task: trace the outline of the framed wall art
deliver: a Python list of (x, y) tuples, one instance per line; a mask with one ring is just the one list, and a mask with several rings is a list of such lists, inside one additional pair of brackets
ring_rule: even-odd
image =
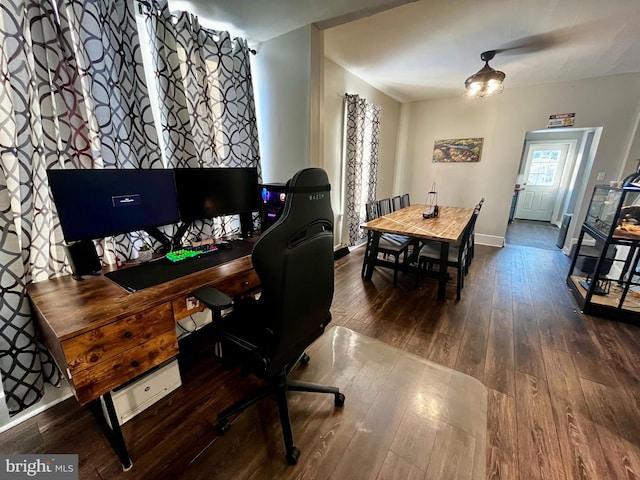
[(467, 163), (480, 161), (481, 154), (482, 150), (483, 138), (464, 138), (460, 139), (451, 139), (435, 140), (434, 144), (433, 163), (456, 163), (463, 162)]

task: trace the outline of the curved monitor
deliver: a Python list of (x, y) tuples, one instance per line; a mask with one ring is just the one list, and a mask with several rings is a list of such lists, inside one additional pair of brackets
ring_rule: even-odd
[(180, 217), (184, 221), (190, 221), (227, 215), (247, 213), (259, 210), (261, 204), (257, 168), (184, 168), (186, 169), (174, 169)]
[(179, 218), (173, 170), (160, 169), (65, 169), (47, 171), (49, 183), (60, 221), (65, 240), (69, 242), (95, 239), (159, 226), (178, 222)]

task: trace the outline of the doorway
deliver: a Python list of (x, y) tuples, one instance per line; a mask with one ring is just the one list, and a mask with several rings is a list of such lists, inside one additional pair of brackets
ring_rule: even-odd
[(568, 154), (570, 147), (570, 143), (542, 143), (526, 142), (525, 153), (524, 181), (521, 186), (515, 214), (515, 219), (532, 220), (551, 223)]
[(551, 249), (562, 248), (567, 255), (574, 240), (576, 218), (571, 217), (580, 206), (585, 194), (601, 133), (602, 127), (591, 128), (564, 128), (530, 131), (526, 133), (519, 166), (509, 222), (506, 233), (505, 243)]

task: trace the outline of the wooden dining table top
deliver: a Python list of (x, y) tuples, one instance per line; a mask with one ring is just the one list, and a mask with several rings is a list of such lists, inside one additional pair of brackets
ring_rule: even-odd
[(424, 205), (412, 205), (360, 225), (364, 229), (386, 233), (398, 234), (423, 239), (445, 242), (455, 242), (460, 238), (473, 213), (473, 208), (443, 206), (439, 208), (438, 217), (425, 219), (421, 216), (425, 208)]

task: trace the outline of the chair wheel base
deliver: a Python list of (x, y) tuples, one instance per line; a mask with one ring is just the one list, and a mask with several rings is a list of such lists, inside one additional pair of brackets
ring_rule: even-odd
[(293, 447), (289, 448), (287, 452), (286, 457), (287, 463), (290, 465), (296, 465), (299, 458), (301, 453), (299, 449), (297, 447), (293, 446)]
[(308, 354), (304, 353), (303, 354), (300, 359), (300, 363), (305, 366), (309, 364), (310, 360), (310, 358)]
[(229, 422), (226, 420), (222, 420), (224, 421), (219, 421), (216, 426), (216, 430), (218, 434), (222, 436), (223, 435), (229, 430), (231, 426)]
[(339, 393), (335, 395), (335, 398), (334, 403), (336, 407), (342, 407), (344, 406), (345, 398), (346, 398), (344, 394), (340, 393)]

